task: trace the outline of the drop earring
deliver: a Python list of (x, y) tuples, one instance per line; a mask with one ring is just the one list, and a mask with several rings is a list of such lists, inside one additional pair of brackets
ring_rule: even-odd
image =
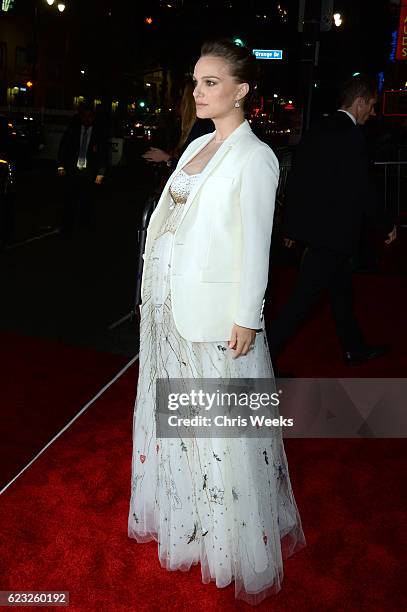
[(236, 100), (234, 106), (235, 108), (239, 108), (240, 106), (240, 104), (238, 100)]

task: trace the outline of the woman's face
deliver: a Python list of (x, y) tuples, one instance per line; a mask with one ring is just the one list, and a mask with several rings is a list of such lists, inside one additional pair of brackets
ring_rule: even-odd
[(245, 95), (248, 91), (249, 87), (247, 83), (240, 84), (230, 75), (228, 62), (222, 58), (214, 56), (203, 56), (197, 62), (194, 70), (193, 81), (195, 87), (193, 93), (196, 105), (196, 113), (198, 118), (209, 118), (214, 119), (227, 116), (238, 111), (235, 107), (235, 101)]

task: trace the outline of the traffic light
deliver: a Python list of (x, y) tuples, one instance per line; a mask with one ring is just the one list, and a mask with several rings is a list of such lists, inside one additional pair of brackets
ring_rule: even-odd
[(27, 88), (31, 89), (33, 86), (33, 82), (31, 81), (27, 81), (26, 85), (27, 87)]

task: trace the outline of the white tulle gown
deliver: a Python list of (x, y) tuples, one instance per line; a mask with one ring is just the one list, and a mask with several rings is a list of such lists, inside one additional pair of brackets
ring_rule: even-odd
[(199, 175), (189, 175), (182, 171), (173, 178), (170, 191), (173, 203), (154, 243), (150, 258), (145, 263), (145, 297), (141, 309), (139, 375), (134, 415), (131, 496), (128, 526), (128, 536), (140, 542), (157, 541), (160, 565), (168, 570), (186, 570), (200, 561), (203, 583), (214, 581), (217, 587), (224, 587), (235, 581), (235, 597), (254, 605), (281, 589), (283, 576), (283, 560), (304, 546), (305, 540), (298, 511), (291, 486), (281, 433), (273, 438), (157, 438), (155, 428), (155, 382), (158, 378), (273, 378), (273, 373), (265, 332), (257, 333), (254, 349), (234, 360), (226, 341), (206, 343), (189, 342), (178, 334), (172, 316), (169, 283), (170, 258), (173, 236), (192, 185)]

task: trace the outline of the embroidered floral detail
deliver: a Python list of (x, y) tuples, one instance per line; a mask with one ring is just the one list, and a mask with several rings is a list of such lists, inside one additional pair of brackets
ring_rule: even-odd
[(195, 540), (196, 539), (197, 531), (197, 527), (198, 527), (196, 522), (195, 521), (194, 526), (193, 533), (190, 535), (188, 540), (187, 541), (188, 544)]
[(222, 505), (223, 503), (224, 494), (224, 490), (219, 489), (217, 486), (213, 487), (214, 488), (209, 489), (211, 502), (212, 501)]
[(185, 442), (181, 440), (180, 445), (181, 443), (181, 449), (183, 452), (187, 452), (187, 448), (185, 443), (183, 443)]
[(140, 456), (140, 460), (143, 464), (145, 462), (146, 456), (143, 454), (141, 454)]
[(265, 462), (268, 466), (269, 462), (268, 459), (267, 451), (266, 448), (263, 452), (264, 457), (265, 461)]
[(266, 534), (263, 530), (263, 540), (266, 545), (267, 543), (267, 541), (268, 539)]
[(207, 474), (204, 474), (203, 487), (203, 491), (207, 486)]
[(233, 487), (232, 490), (232, 495), (234, 500), (237, 501), (238, 499), (238, 494), (235, 487)]
[(156, 451), (158, 454), (159, 448), (159, 444), (157, 444), (156, 447)]
[(217, 454), (213, 452), (213, 455), (216, 460), (220, 462), (221, 462), (221, 460)]

